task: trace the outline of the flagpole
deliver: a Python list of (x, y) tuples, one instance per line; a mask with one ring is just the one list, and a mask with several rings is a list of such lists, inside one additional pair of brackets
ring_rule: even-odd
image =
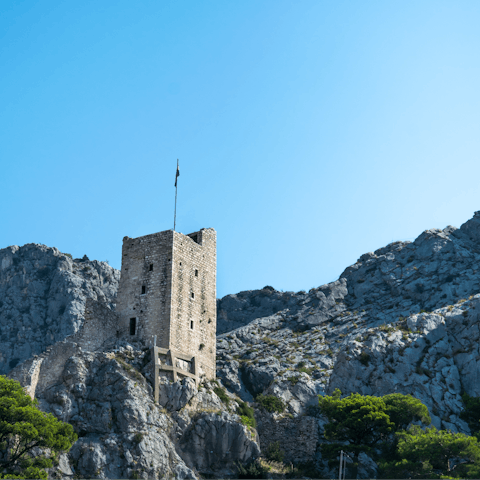
[(177, 158), (177, 167), (175, 183), (175, 201), (174, 220), (174, 229), (173, 229), (175, 232), (176, 224), (176, 218), (177, 200), (177, 181), (179, 166), (178, 164), (179, 162)]

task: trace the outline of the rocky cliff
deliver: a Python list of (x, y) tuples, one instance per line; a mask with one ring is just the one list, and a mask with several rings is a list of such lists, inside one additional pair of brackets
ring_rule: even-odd
[(226, 394), (227, 402), (221, 400), (213, 390), (219, 387), (214, 383), (204, 382), (198, 389), (194, 381), (188, 378), (176, 383), (165, 382), (161, 386), (159, 405), (154, 403), (151, 382), (153, 369), (149, 349), (140, 344), (114, 341), (97, 352), (84, 351), (76, 344), (67, 340), (56, 344), (45, 353), (28, 360), (11, 371), (10, 376), (19, 381), (38, 399), (40, 408), (73, 425), (79, 437), (70, 452), (61, 456), (59, 464), (49, 472), (51, 477), (102, 478), (138, 478), (161, 479), (165, 478), (194, 479), (200, 474), (214, 477), (231, 476), (236, 470), (236, 463), (246, 463), (260, 454), (255, 431), (243, 425), (235, 412), (238, 405), (236, 396)]
[(29, 358), (33, 355), (42, 353), (48, 346), (79, 330), (83, 323), (86, 298), (102, 301), (111, 307), (114, 306), (120, 273), (104, 262), (89, 261), (87, 257), (73, 260), (68, 254), (63, 254), (56, 249), (37, 244), (28, 244), (22, 247), (13, 246), (0, 250), (0, 374), (5, 374), (19, 363)]
[[(480, 395), (479, 366), (480, 258), (480, 211), (459, 229), (452, 227), (424, 231), (414, 242), (395, 242), (375, 252), (365, 254), (353, 265), (347, 268), (336, 282), (305, 292), (278, 292), (267, 286), (262, 290), (230, 295), (219, 301), (225, 333), (219, 335), (217, 342), (218, 374), (228, 388), (247, 401), (261, 393), (274, 395), (284, 400), (288, 414), (298, 418), (308, 412), (308, 406), (317, 404), (317, 395), (330, 394), (336, 387), (346, 394), (351, 392), (378, 395), (394, 392), (411, 394), (420, 399), (429, 407), (433, 424), (439, 428), (469, 433), (468, 427), (459, 417), (463, 404), (460, 394), (464, 391), (473, 396)], [(309, 457), (324, 474), (328, 474), (318, 450)], [(288, 425), (277, 437), (288, 453)], [(268, 312), (268, 316), (251, 320), (255, 313)], [(322, 441), (322, 424), (319, 420), (318, 442)], [(267, 438), (259, 425), (260, 440)], [(228, 331), (228, 325), (239, 327)]]
[[(25, 358), (10, 374), (34, 391), (43, 408), (74, 424), (82, 436), (64, 461), (64, 477), (70, 467), (81, 475), (107, 477), (176, 475), (187, 479), (200, 474), (214, 476), (234, 475), (234, 462), (248, 462), (277, 440), (290, 462), (311, 462), (324, 477), (333, 475), (320, 453), (324, 420), (310, 415), (309, 406), (318, 404), (317, 397), (339, 388), (346, 394), (355, 391), (365, 394), (381, 395), (392, 392), (410, 393), (427, 404), (435, 426), (468, 433), (468, 426), (458, 417), (463, 407), (460, 394), (480, 395), (479, 369), (480, 259), (480, 211), (460, 228), (425, 230), (414, 242), (396, 242), (362, 256), (334, 282), (305, 292), (279, 292), (271, 287), (229, 295), (218, 301), (217, 367), (219, 380), (228, 390), (220, 400), (218, 386), (205, 383), (200, 390), (187, 382), (162, 385), (160, 407), (152, 404), (148, 353), (144, 345), (113, 342), (93, 352), (82, 349), (69, 334), (81, 329), (86, 298), (101, 299), (112, 306), (119, 273), (102, 263), (69, 259), (56, 250), (41, 246), (10, 247), (0, 251), (1, 274), (0, 312), (3, 372)], [(252, 402), (258, 394), (274, 395), (283, 400), (287, 408), (283, 414), (267, 413), (256, 405), (258, 433), (242, 424), (235, 410), (241, 400)], [(360, 478), (375, 476), (376, 466), (366, 455), (359, 470)]]

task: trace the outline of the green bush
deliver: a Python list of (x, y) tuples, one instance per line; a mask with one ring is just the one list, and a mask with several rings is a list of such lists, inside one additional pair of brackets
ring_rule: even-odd
[(300, 372), (302, 372), (308, 374), (306, 375), (311, 375), (311, 374), (314, 370), (314, 368), (312, 368), (302, 367), (297, 370)]
[(138, 433), (135, 434), (133, 441), (138, 444), (142, 441), (144, 436), (143, 433), (138, 432)]
[(240, 416), (241, 422), (242, 424), (248, 427), (256, 428), (256, 423), (255, 419), (253, 419), (247, 416), (243, 415)]
[(269, 444), (265, 452), (265, 455), (268, 460), (273, 461), (279, 462), (283, 462), (285, 454), (285, 452), (284, 451), (280, 449), (280, 446), (278, 441)]
[(246, 465), (243, 465), (239, 463), (236, 465), (238, 470), (237, 475), (239, 479), (262, 479), (266, 478), (267, 470), (262, 466), (258, 460), (254, 460), (256, 461), (250, 463)]
[(220, 387), (216, 387), (214, 388), (214, 392), (220, 399), (220, 400), (228, 406), (230, 405), (230, 398), (227, 394), (225, 388)]
[(362, 352), (359, 357), (359, 361), (365, 366), (368, 366), (371, 358), (369, 354), (366, 352)]
[(275, 412), (280, 413), (284, 412), (285, 406), (282, 400), (277, 397), (273, 395), (263, 395), (261, 394), (256, 397), (256, 401), (260, 406), (266, 410), (271, 413)]
[(254, 415), (254, 409), (251, 407), (245, 402), (240, 402), (238, 407), (236, 411), (237, 414), (241, 416), (241, 420), (244, 425), (250, 426), (254, 428), (256, 428), (256, 421)]
[(293, 377), (289, 377), (286, 379), (290, 381), (292, 385), (296, 385), (300, 379), (300, 376), (291, 376)]
[(474, 435), (480, 440), (480, 397), (472, 397), (465, 393), (462, 396), (465, 407), (465, 409), (461, 412), (460, 417), (463, 420), (467, 422), (472, 433)]

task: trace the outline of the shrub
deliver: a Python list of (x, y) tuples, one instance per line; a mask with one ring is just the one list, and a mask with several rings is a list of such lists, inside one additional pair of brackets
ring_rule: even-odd
[(225, 388), (220, 387), (216, 387), (214, 388), (214, 392), (220, 399), (220, 400), (228, 406), (230, 403), (230, 398), (227, 394)]
[(256, 397), (256, 401), (260, 406), (266, 410), (271, 413), (275, 412), (280, 413), (284, 412), (285, 406), (282, 400), (277, 397), (273, 395), (263, 395), (261, 394)]
[(236, 411), (237, 414), (241, 416), (241, 420), (244, 425), (250, 426), (254, 428), (256, 428), (256, 422), (254, 416), (254, 409), (251, 407), (245, 402), (240, 402), (239, 406)]
[(292, 385), (296, 385), (296, 382), (297, 384), (300, 378), (299, 376), (293, 376), (291, 377), (286, 378), (291, 382)]
[(134, 437), (133, 440), (135, 443), (139, 444), (143, 439), (143, 433), (137, 432)]
[(464, 401), (465, 408), (460, 414), (460, 418), (468, 423), (473, 435), (475, 435), (478, 439), (480, 436), (480, 397), (472, 397), (465, 393), (462, 396), (463, 403)]
[[(314, 368), (301, 367), (303, 368), (299, 368), (298, 371), (301, 372), (308, 374), (306, 375), (311, 375), (312, 371), (313, 373)], [(297, 378), (299, 378), (298, 376)]]
[(239, 464), (238, 462), (237, 467), (238, 471), (237, 475), (239, 479), (261, 479), (266, 478), (267, 469), (261, 465), (259, 461), (257, 460), (246, 465)]
[(283, 462), (285, 454), (285, 452), (284, 451), (280, 449), (280, 445), (278, 441), (269, 444), (265, 452), (265, 455), (268, 460), (273, 461), (279, 462)]
[(365, 366), (368, 366), (371, 358), (369, 354), (366, 352), (362, 352), (359, 357), (359, 361)]
[(248, 427), (256, 428), (256, 422), (254, 418), (253, 419), (247, 416), (243, 415), (240, 416), (241, 422), (242, 424)]

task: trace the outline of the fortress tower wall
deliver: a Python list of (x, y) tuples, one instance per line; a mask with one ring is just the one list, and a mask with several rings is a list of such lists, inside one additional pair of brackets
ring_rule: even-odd
[(174, 232), (170, 230), (140, 237), (134, 239), (127, 237), (123, 238), (121, 276), (117, 298), (116, 312), (119, 316), (119, 331), (124, 335), (131, 335), (151, 343), (153, 342), (153, 336), (157, 335), (157, 345), (163, 348), (169, 348), (172, 268), (173, 236)]
[(187, 236), (174, 231), (173, 254), (171, 317), (170, 336), (170, 344), (172, 349), (196, 357), (200, 375), (204, 374), (209, 378), (215, 378), (216, 340), (216, 232), (212, 229), (203, 229)]

